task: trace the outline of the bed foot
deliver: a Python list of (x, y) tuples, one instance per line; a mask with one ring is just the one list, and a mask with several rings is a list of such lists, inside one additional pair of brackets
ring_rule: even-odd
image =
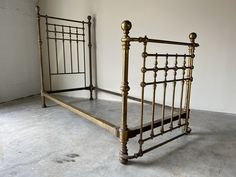
[(128, 161), (128, 159), (122, 158), (119, 159), (121, 164), (126, 165), (127, 165)]
[(121, 147), (119, 159), (120, 163), (126, 165), (128, 163), (128, 159), (126, 158), (128, 155), (128, 153), (127, 146), (121, 143), (121, 146), (123, 147)]
[(93, 100), (93, 96), (90, 96), (90, 100)]
[(45, 97), (43, 96), (41, 96), (41, 104), (42, 108), (46, 108), (46, 104)]
[(125, 164), (129, 163), (128, 162), (128, 158), (127, 160), (128, 154), (128, 150), (127, 146), (128, 138), (128, 132), (129, 131), (125, 130), (120, 129), (120, 144), (121, 144), (119, 157), (120, 163)]
[(184, 127), (183, 132), (185, 132), (186, 135), (190, 134), (192, 129), (189, 127), (186, 128), (185, 129)]
[(90, 100), (93, 100), (93, 92), (94, 88), (93, 85), (91, 85), (89, 86), (90, 96)]

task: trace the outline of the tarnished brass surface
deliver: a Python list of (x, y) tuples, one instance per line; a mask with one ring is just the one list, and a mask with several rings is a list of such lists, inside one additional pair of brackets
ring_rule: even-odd
[[(121, 93), (119, 93), (99, 88), (93, 87), (93, 60), (92, 62), (91, 16), (88, 16), (87, 21), (81, 21), (45, 15), (40, 14), (39, 0), (36, 4), (38, 27), (39, 53), (41, 77), (41, 88), (42, 106), (45, 107), (45, 98), (46, 98), (62, 106), (107, 130), (120, 139), (120, 162), (126, 164), (129, 159), (140, 157), (144, 154), (186, 134), (190, 133), (189, 122), (190, 100), (192, 76), (194, 53), (195, 49), (199, 44), (195, 43), (196, 33), (189, 34), (190, 43), (186, 42), (171, 41), (155, 39), (150, 39), (146, 36), (142, 37), (130, 37), (129, 34), (132, 26), (131, 22), (127, 20), (122, 22), (121, 27), (123, 31), (123, 35), (121, 40), (123, 53)], [(93, 100), (93, 90), (102, 91), (116, 95), (121, 96), (122, 106), (122, 110), (120, 128), (110, 122), (106, 121), (101, 118), (96, 117), (61, 100), (53, 96), (51, 93), (55, 93), (71, 91), (76, 91), (79, 90), (88, 90), (90, 93), (90, 99)], [(131, 42), (138, 42), (143, 44), (142, 58), (143, 62), (141, 69), (141, 99), (127, 95), (130, 89), (128, 76), (129, 72), (129, 50)], [(84, 87), (63, 89), (55, 90), (52, 86), (51, 77), (55, 75), (65, 75), (67, 74), (82, 74), (84, 77)], [(153, 53), (147, 53), (148, 43), (154, 43), (189, 47), (189, 54)], [(134, 100), (140, 102), (140, 126), (129, 129), (127, 122), (128, 116), (128, 99)], [(48, 52), (49, 76), (49, 90), (45, 91), (43, 61), (42, 40), (41, 27), (42, 17), (45, 21), (46, 43)], [(150, 141), (154, 138), (177, 129), (184, 127), (185, 132), (163, 142), (145, 149), (143, 145), (146, 141)], [(127, 145), (129, 139), (134, 137), (139, 134), (139, 151), (129, 157)], [(49, 40), (53, 40), (55, 44), (55, 51), (56, 71), (52, 72), (50, 69), (50, 55)], [(162, 106), (161, 117), (157, 118), (155, 114), (155, 106), (159, 105), (156, 101), (156, 95), (163, 95), (162, 102)], [(152, 112), (149, 123), (143, 123), (144, 115), (144, 104), (148, 104), (152, 107)], [(78, 42), (82, 42), (84, 71), (80, 70)], [(166, 105), (167, 84), (172, 84), (171, 106)], [(145, 88), (152, 85), (152, 101), (144, 100)], [(72, 50), (77, 53), (77, 66), (79, 70), (75, 71), (73, 65)], [(65, 41), (69, 41), (70, 51), (70, 57), (66, 57), (65, 52)], [(179, 100), (176, 100), (176, 84), (181, 83), (180, 96)], [(146, 82), (146, 72), (153, 72), (153, 81)], [(146, 62), (147, 58), (154, 58), (153, 67), (146, 67)], [(85, 65), (87, 59), (85, 56), (85, 43), (88, 39), (88, 66)], [(81, 26), (60, 24), (60, 21), (64, 21), (83, 25)], [(58, 54), (62, 54), (63, 63), (63, 67), (59, 67)], [(171, 112), (170, 117), (165, 116), (166, 107), (171, 107)], [(58, 53), (58, 41), (62, 41), (62, 52)], [(175, 61), (174, 66), (170, 66), (168, 61), (173, 56)], [(158, 80), (156, 76), (164, 72), (164, 80)], [(69, 71), (65, 64), (68, 59), (71, 65)], [(159, 60), (162, 60), (165, 59), (165, 65), (160, 67)], [(89, 69), (88, 74), (89, 85), (86, 84), (87, 74), (86, 68)], [(181, 78), (177, 78), (177, 70), (182, 72)], [(88, 28), (88, 37), (85, 39), (85, 28)], [(183, 62), (180, 67), (178, 61), (182, 56)], [(72, 49), (72, 42), (75, 42), (76, 50)], [(58, 23), (50, 22), (49, 19), (58, 20)], [(146, 131), (150, 131), (148, 136), (143, 136)], [(174, 73), (172, 75), (168, 74), (170, 70)], [(162, 86), (164, 90), (156, 88)], [(175, 107), (178, 102), (180, 107)], [(72, 35), (77, 36), (72, 39)], [(185, 92), (185, 101), (183, 98)], [(78, 38), (82, 35), (82, 39)], [(178, 109), (178, 113), (174, 112)], [(77, 31), (82, 29), (82, 32)], [(156, 128), (159, 132), (157, 134)], [(168, 127), (164, 125), (169, 125)]]
[(127, 115), (127, 100), (129, 88), (128, 77), (128, 72), (129, 56), (129, 52), (130, 42), (125, 40), (128, 38), (129, 38), (129, 32), (132, 26), (131, 22), (127, 21), (123, 21), (125, 22), (122, 22), (121, 27), (123, 31), (122, 44), (123, 55), (122, 78), (121, 88), (122, 102), (122, 113), (120, 130), (120, 141), (121, 145), (120, 150), (120, 162), (124, 164), (126, 164), (128, 160), (125, 158), (123, 157), (127, 155), (128, 155), (127, 143), (128, 141), (128, 134)]
[[(200, 45), (194, 42), (197, 36), (194, 32), (189, 35), (190, 43), (184, 42), (171, 41), (155, 39), (150, 39), (146, 36), (137, 38), (126, 35), (122, 36), (122, 42), (123, 46), (127, 46), (123, 44), (129, 44), (135, 42), (143, 43), (144, 47), (142, 55), (143, 59), (143, 62), (141, 70), (142, 74), (141, 81), (141, 97), (139, 100), (141, 103), (140, 126), (129, 130), (129, 138), (136, 136), (139, 132), (140, 136), (138, 141), (139, 145), (139, 149), (138, 152), (130, 156), (127, 154), (121, 153), (121, 157), (128, 159), (137, 158), (150, 151), (173, 140), (186, 134), (190, 133), (189, 122), (188, 123), (189, 115), (190, 95), (191, 91), (192, 73), (193, 68), (194, 49)], [(173, 45), (177, 45), (189, 47), (189, 54), (175, 54), (147, 53), (147, 47), (148, 43), (153, 43)], [(143, 124), (144, 112), (144, 103), (145, 87), (150, 85), (154, 86), (153, 87), (152, 110), (151, 122), (147, 124)], [(144, 142), (179, 128), (184, 127), (185, 132), (170, 139), (164, 142), (149, 148), (143, 149)], [(161, 118), (155, 121), (155, 101), (157, 85), (163, 85), (163, 92), (161, 93), (159, 88), (158, 94), (162, 94), (162, 109)], [(166, 104), (167, 85), (172, 83), (171, 115), (170, 118), (166, 118), (165, 114), (167, 105)], [(146, 68), (146, 59), (149, 57), (155, 57), (154, 68)], [(146, 72), (154, 72), (154, 78), (153, 82), (146, 82), (145, 76)], [(176, 85), (179, 81), (181, 85), (181, 90), (180, 97), (179, 101), (176, 101)], [(156, 80), (157, 72), (159, 71), (164, 71), (164, 80)], [(124, 31), (128, 29), (132, 26), (130, 22), (124, 21), (122, 25)], [(157, 59), (161, 61), (161, 57), (165, 57), (165, 67), (159, 67)], [(168, 61), (170, 57), (175, 57), (175, 61), (174, 66), (169, 67), (169, 61)], [(176, 109), (175, 103), (180, 102), (178, 109), (178, 115), (174, 114), (174, 110)], [(182, 77), (177, 79), (177, 71), (182, 69)], [(150, 136), (145, 138), (143, 137), (143, 133), (150, 130)], [(178, 65), (178, 60), (181, 56), (183, 59), (183, 65), (181, 66)], [(160, 133), (155, 134), (154, 129), (160, 126)], [(172, 70), (173, 72), (173, 79), (170, 79), (168, 73)], [(127, 97), (125, 97), (125, 100), (122, 100), (123, 106), (126, 105)], [(127, 121), (127, 115), (126, 113), (124, 119), (122, 119), (123, 123)], [(184, 93), (186, 94), (185, 99), (185, 104), (183, 101), (183, 97)], [(125, 47), (122, 49), (127, 52), (129, 48)], [(127, 63), (123, 63), (123, 68), (127, 67)], [(128, 76), (128, 73), (125, 73), (123, 69), (123, 75)], [(124, 59), (128, 60), (128, 55), (125, 55)], [(169, 124), (169, 129), (164, 125)], [(177, 125), (174, 125), (174, 121), (177, 121)], [(184, 118), (184, 122), (180, 121)], [(187, 76), (184, 75), (187, 71)], [(183, 103), (185, 108), (183, 110)]]
[(40, 14), (40, 10), (39, 1), (36, 1), (36, 11), (37, 15), (38, 31), (38, 45), (39, 51), (40, 67), (40, 75), (41, 89), (41, 93), (42, 107), (44, 108), (46, 107), (45, 98), (43, 95), (44, 89), (45, 91), (44, 80), (44, 76), (43, 65), (42, 48), (42, 38), (41, 31)]
[(60, 99), (55, 97), (52, 95), (45, 93), (43, 93), (43, 97), (44, 96), (48, 99), (60, 105), (65, 108), (66, 108), (71, 111), (77, 114), (94, 123), (107, 130), (113, 134), (113, 135), (118, 136), (118, 127), (117, 127), (111, 123), (106, 121), (101, 118), (96, 117), (86, 112), (81, 110), (76, 107), (65, 102)]

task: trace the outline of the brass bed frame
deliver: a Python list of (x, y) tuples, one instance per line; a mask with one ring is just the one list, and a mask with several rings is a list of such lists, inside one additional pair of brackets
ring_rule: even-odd
[[(190, 42), (181, 42), (153, 39), (145, 37), (134, 38), (128, 35), (132, 26), (131, 22), (127, 21), (123, 21), (121, 27), (123, 31), (123, 36), (121, 40), (122, 44), (123, 56), (121, 94), (93, 86), (93, 63), (92, 59), (91, 24), (91, 16), (88, 16), (87, 21), (81, 21), (62, 18), (45, 15), (40, 15), (40, 7), (36, 5), (38, 25), (39, 51), (40, 60), (41, 82), (41, 91), (42, 107), (46, 107), (45, 98), (46, 98), (62, 106), (107, 130), (120, 139), (120, 149), (119, 158), (121, 163), (125, 164), (131, 159), (140, 157), (144, 154), (165, 144), (182, 136), (191, 132), (189, 127), (190, 97), (192, 79), (193, 61), (195, 57), (194, 53), (195, 49), (199, 44), (195, 43), (196, 33), (189, 34)], [(121, 96), (122, 106), (121, 125), (117, 126), (112, 123), (97, 117), (62, 100), (54, 96), (54, 93), (68, 92), (69, 91), (88, 90), (90, 94), (90, 100), (93, 100), (93, 91), (99, 91), (114, 95)], [(130, 45), (135, 42), (142, 43), (143, 47), (142, 58), (143, 63), (141, 69), (142, 80), (140, 85), (141, 87), (141, 99), (127, 95), (130, 89), (128, 80), (129, 62), (129, 51)], [(53, 89), (51, 80), (54, 75), (65, 75), (68, 74), (78, 74), (84, 76), (84, 87), (57, 90)], [(177, 54), (147, 53), (147, 43), (152, 43), (187, 46), (189, 51), (189, 54)], [(140, 120), (140, 125), (132, 128), (127, 125), (128, 99), (140, 102), (141, 111)], [(147, 141), (151, 139), (183, 127), (183, 132), (156, 145), (144, 149), (143, 144)], [(163, 86), (163, 96), (160, 120), (155, 118), (156, 94), (156, 89), (158, 85)], [(46, 90), (45, 81), (45, 76), (43, 43), (42, 34), (44, 32), (46, 36), (45, 40), (48, 62), (49, 88)], [(79, 44), (82, 44), (83, 56), (84, 62), (83, 71), (80, 71), (80, 67), (75, 71), (72, 60), (73, 52), (77, 53), (77, 63), (79, 66)], [(139, 148), (138, 152), (128, 156), (128, 151), (127, 144), (129, 139), (138, 136), (138, 140)], [(55, 55), (56, 71), (52, 71), (50, 67), (51, 60), (50, 55), (51, 50), (49, 46), (49, 41), (55, 42)], [(144, 105), (151, 105), (152, 113), (149, 123), (144, 123)], [(145, 88), (148, 86), (153, 86), (152, 101), (144, 100)], [(166, 105), (167, 84), (172, 84), (171, 102), (171, 106)], [(178, 101), (179, 106), (176, 108), (176, 84), (180, 82), (180, 97)], [(154, 57), (154, 67), (146, 67), (146, 60)], [(148, 82), (145, 77), (147, 72), (153, 72), (153, 82)], [(69, 45), (70, 57), (65, 57), (65, 45), (66, 41)], [(63, 60), (63, 70), (59, 68), (58, 58), (60, 53)], [(162, 71), (164, 80), (157, 80), (157, 74)], [(88, 46), (88, 60), (86, 60), (85, 51), (86, 39)], [(171, 111), (170, 117), (165, 115), (165, 110), (168, 106)], [(60, 41), (63, 49), (61, 53), (58, 52), (58, 42)], [(169, 70), (173, 72), (173, 79), (167, 78)], [(169, 66), (169, 59), (174, 59), (174, 66)], [(159, 66), (159, 60), (164, 60), (164, 66)], [(61, 22), (67, 22), (74, 23), (74, 25), (65, 25)], [(181, 78), (177, 78), (177, 71), (181, 71)], [(69, 71), (66, 60), (71, 60)], [(46, 29), (42, 31), (42, 21), (43, 21)], [(88, 66), (89, 70), (86, 72), (86, 61), (88, 61)], [(182, 59), (181, 66), (178, 62), (180, 57)], [(86, 83), (86, 78), (89, 78), (89, 84)], [(143, 134), (149, 132), (151, 133), (147, 136)], [(157, 133), (153, 131), (159, 128)], [(86, 36), (85, 31), (88, 32)]]

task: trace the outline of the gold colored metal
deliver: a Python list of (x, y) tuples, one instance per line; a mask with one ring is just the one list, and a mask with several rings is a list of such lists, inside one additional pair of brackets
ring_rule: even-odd
[(178, 60), (178, 55), (176, 54), (175, 62), (174, 77), (173, 88), (172, 99), (171, 114), (171, 118), (170, 129), (174, 128), (173, 127), (173, 116), (174, 112), (175, 98), (176, 83), (176, 77), (177, 73), (178, 63), (177, 58)]
[[(49, 35), (48, 24), (48, 20), (47, 16), (45, 17), (46, 21), (46, 31), (47, 41), (47, 45), (48, 53), (47, 51), (48, 55), (48, 64), (49, 72), (50, 74), (51, 73), (51, 69), (50, 58), (50, 52), (49, 39)], [(49, 89), (51, 92), (52, 88), (52, 82), (51, 75), (49, 74)]]
[(44, 78), (43, 63), (42, 46), (42, 42), (41, 29), (40, 12), (39, 1), (37, 1), (36, 4), (37, 19), (38, 25), (38, 45), (39, 51), (40, 67), (40, 74), (41, 78), (40, 76), (41, 88), (41, 95), (42, 107), (44, 108), (46, 107), (45, 96), (44, 98), (43, 93), (45, 89), (44, 82)]
[[(180, 103), (179, 114), (179, 118), (178, 125), (181, 125), (181, 117), (182, 113), (183, 99), (184, 87), (185, 79), (184, 81), (185, 75), (185, 69), (184, 70), (183, 68), (182, 79), (183, 79), (181, 85), (181, 90)], [(184, 68), (186, 67), (186, 56), (184, 56), (183, 67)]]
[(129, 88), (128, 77), (128, 73), (129, 55), (129, 51), (130, 43), (127, 39), (129, 38), (129, 32), (132, 27), (132, 26), (131, 22), (126, 20), (122, 22), (121, 27), (123, 31), (123, 36), (121, 40), (122, 41), (123, 57), (123, 62), (122, 81), (121, 85), (122, 105), (122, 114), (120, 130), (119, 129), (120, 135), (120, 141), (121, 145), (120, 152), (120, 162), (124, 164), (125, 164), (129, 161), (128, 160), (125, 156), (129, 155), (128, 154), (127, 144), (128, 140), (128, 135), (127, 116), (127, 99)]
[(164, 76), (163, 91), (163, 97), (162, 112), (162, 116), (160, 117), (162, 117), (161, 121), (162, 119), (161, 124), (162, 122), (160, 132), (163, 133), (164, 131), (164, 127), (165, 111), (166, 95), (166, 90), (167, 84), (166, 80), (167, 82), (168, 67), (168, 54), (166, 57), (165, 68), (166, 68)]
[(93, 100), (93, 88), (94, 90), (92, 76), (93, 76), (92, 69), (92, 49), (91, 34), (91, 16), (89, 16), (87, 17), (88, 21), (88, 40), (89, 56), (89, 62), (90, 74), (89, 78), (90, 76), (90, 86), (89, 84), (90, 92), (90, 100)]
[(69, 110), (73, 112), (94, 123), (107, 130), (113, 134), (113, 135), (118, 136), (118, 127), (117, 127), (109, 122), (106, 121), (100, 118), (93, 116), (90, 114), (86, 112), (81, 110), (74, 106), (61, 100), (62, 99), (56, 98), (56, 97), (46, 93), (43, 93), (43, 97), (44, 96), (54, 102)]
[[(154, 84), (153, 87), (153, 94), (152, 109), (152, 119), (150, 136), (153, 137), (154, 137), (154, 124), (155, 108), (156, 92), (156, 90), (157, 84)], [(154, 83), (156, 83), (157, 77), (157, 73), (158, 69), (157, 67), (158, 63), (158, 60), (157, 62), (158, 57), (156, 55), (155, 59), (154, 70)]]
[(140, 137), (138, 142), (139, 144), (139, 154), (142, 155), (142, 151), (143, 137), (143, 129), (142, 131), (143, 126), (144, 110), (144, 97), (145, 81), (145, 74), (146, 60), (146, 56), (147, 58), (146, 53), (147, 43), (145, 40), (143, 43), (144, 48), (142, 56), (143, 58), (143, 62), (142, 77), (142, 81), (140, 85), (141, 85), (141, 114), (140, 129)]
[[(143, 37), (135, 38), (130, 37), (129, 35), (132, 25), (130, 21), (123, 21), (121, 25), (123, 32), (123, 36), (121, 40), (122, 44), (123, 57), (122, 72), (121, 93), (119, 93), (99, 88), (95, 88), (93, 85), (92, 49), (91, 32), (91, 16), (88, 16), (88, 22), (43, 15), (40, 14), (39, 0), (37, 0), (36, 5), (38, 25), (39, 56), (40, 60), (41, 82), (41, 88), (42, 106), (45, 107), (45, 98), (46, 98), (62, 106), (107, 130), (111, 133), (119, 138), (120, 142), (120, 149), (119, 158), (121, 163), (126, 164), (129, 159), (140, 157), (144, 154), (165, 144), (181, 136), (190, 132), (188, 125), (191, 87), (194, 53), (195, 47), (199, 47), (199, 44), (195, 43), (196, 36), (195, 32), (190, 34), (190, 43), (155, 39), (148, 39), (147, 36)], [(111, 123), (88, 113), (58, 98), (51, 94), (55, 93), (68, 92), (78, 90), (86, 90), (90, 91), (90, 99), (93, 100), (93, 90), (101, 91), (122, 97), (122, 102), (121, 125), (118, 127)], [(55, 40), (56, 56), (56, 72), (52, 73), (49, 69), (49, 81), (53, 75), (80, 74), (84, 74), (84, 87), (52, 90), (50, 84), (50, 90), (46, 92), (44, 82), (43, 55), (42, 47), (41, 22), (40, 18), (46, 18), (46, 42), (48, 45), (48, 54), (49, 66), (50, 64), (50, 50), (48, 40)], [(142, 57), (143, 59), (141, 89), (141, 98), (138, 98), (127, 95), (130, 89), (128, 80), (129, 62), (129, 51), (131, 42), (142, 42), (144, 47)], [(147, 47), (148, 43), (156, 43), (173, 45), (188, 46), (189, 48), (189, 54), (175, 54), (147, 53)], [(128, 104), (128, 99), (134, 100), (141, 103), (141, 108), (140, 125), (135, 127), (128, 128), (127, 120)], [(181, 127), (185, 127), (185, 133), (178, 135), (159, 144), (145, 149), (143, 143), (147, 141)], [(156, 101), (156, 92), (157, 84), (163, 84), (163, 99), (161, 116), (159, 119), (155, 118), (155, 106), (159, 105)], [(139, 134), (139, 151), (131, 156), (128, 155), (128, 150), (127, 145), (129, 138), (132, 138)], [(176, 84), (178, 81), (182, 82), (179, 113), (175, 113), (175, 101)], [(152, 114), (150, 122), (144, 123), (144, 104), (148, 104), (152, 106)], [(172, 103), (171, 107), (166, 104), (167, 83), (173, 83)], [(144, 100), (145, 91), (145, 87), (153, 84), (153, 94), (152, 101)], [(78, 48), (79, 42), (83, 43), (82, 47), (83, 53), (84, 67), (80, 72), (79, 61), (79, 52)], [(85, 51), (85, 29), (88, 30), (88, 62), (86, 62)], [(154, 68), (146, 68), (146, 61), (148, 57), (155, 57)], [(146, 72), (154, 72), (154, 82), (145, 82), (145, 76)], [(75, 68), (73, 71), (72, 53), (77, 51), (77, 62), (78, 72)], [(69, 41), (70, 49), (70, 57), (66, 57), (65, 52), (65, 41)], [(158, 62), (161, 57), (166, 57), (165, 67), (158, 67)], [(175, 57), (175, 67), (168, 67), (168, 59), (171, 57)], [(183, 103), (184, 84), (186, 81), (186, 87), (185, 110), (182, 109)], [(157, 72), (164, 71), (164, 80), (157, 80)], [(182, 67), (178, 67), (178, 57), (184, 57), (184, 62)], [(167, 79), (168, 71), (174, 70), (174, 79)], [(57, 42), (62, 41), (62, 51), (57, 53)], [(86, 68), (89, 68), (89, 85), (86, 84)], [(60, 24), (60, 21), (64, 21), (72, 23), (77, 23), (73, 26)], [(176, 78), (177, 70), (182, 70), (183, 72), (182, 78)], [(166, 117), (165, 110), (167, 107), (171, 108), (171, 115)], [(71, 71), (66, 71), (66, 65), (68, 59), (71, 66)], [(58, 58), (62, 58), (64, 63), (63, 67), (59, 67)], [(154, 129), (160, 127), (160, 133), (155, 134)], [(150, 131), (150, 136), (146, 137), (143, 134), (148, 131)], [(77, 49), (73, 50), (73, 42), (76, 42)], [(164, 125), (170, 125), (169, 129), (164, 130)], [(51, 18), (58, 23), (50, 23)], [(178, 121), (178, 125), (174, 127), (174, 121)], [(186, 67), (186, 57), (188, 57), (188, 63)], [(89, 63), (89, 67), (85, 67), (85, 63)], [(185, 123), (181, 123), (181, 119), (185, 119)], [(187, 77), (185, 77), (185, 72), (187, 69)], [(72, 34), (77, 37), (73, 39)], [(84, 26), (88, 24), (88, 28)], [(82, 29), (82, 32), (77, 31)], [(59, 68), (64, 68), (63, 71)], [(81, 39), (78, 38), (82, 35)], [(54, 35), (49, 35), (49, 33)]]
[[(186, 112), (185, 125), (186, 123), (185, 128), (185, 133), (190, 133), (191, 129), (188, 127), (189, 123), (188, 121), (189, 117), (190, 107), (189, 109), (190, 103), (191, 87), (192, 80), (187, 80), (186, 83), (186, 102), (185, 100), (186, 108)], [(189, 46), (189, 55), (191, 55), (191, 57), (189, 57), (188, 62), (188, 67), (192, 68), (191, 67), (193, 66), (194, 53), (195, 47), (194, 43), (195, 45), (195, 40), (197, 37), (196, 33), (190, 33), (189, 37), (190, 41), (192, 44), (193, 45)], [(192, 78), (192, 69), (189, 69), (188, 68), (187, 77)]]
[(146, 39), (145, 37), (143, 38), (144, 37), (134, 38), (130, 37), (132, 38), (127, 39), (131, 42), (143, 42), (145, 41), (149, 43), (149, 42), (152, 43), (168, 44), (175, 45), (191, 46), (197, 47), (200, 45), (197, 43), (193, 43), (195, 44), (191, 43), (180, 42), (174, 41), (161, 40), (157, 39)]

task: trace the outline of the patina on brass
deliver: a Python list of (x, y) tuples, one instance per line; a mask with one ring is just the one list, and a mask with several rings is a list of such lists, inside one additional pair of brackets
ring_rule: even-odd
[[(197, 36), (194, 32), (189, 35), (190, 43), (184, 42), (160, 40), (158, 39), (150, 39), (146, 36), (142, 37), (130, 37), (129, 34), (132, 26), (131, 22), (127, 20), (122, 22), (121, 27), (123, 31), (123, 35), (121, 40), (123, 53), (121, 93), (120, 93), (93, 86), (93, 62), (92, 57), (91, 20), (91, 16), (88, 16), (87, 21), (82, 21), (62, 18), (40, 14), (39, 2), (37, 1), (36, 5), (38, 26), (38, 37), (41, 78), (41, 87), (42, 107), (46, 107), (45, 98), (50, 100), (96, 124), (107, 130), (120, 139), (120, 149), (119, 158), (121, 163), (125, 164), (131, 159), (140, 157), (144, 154), (165, 144), (186, 134), (190, 133), (189, 123), (190, 99), (192, 76), (194, 54), (195, 48), (199, 46), (195, 41)], [(78, 108), (56, 97), (53, 93), (69, 92), (79, 90), (87, 90), (90, 94), (90, 100), (93, 100), (93, 92), (94, 90), (111, 94), (121, 97), (122, 105), (121, 110), (122, 110), (120, 127), (110, 122), (104, 120)], [(143, 47), (142, 56), (143, 63), (141, 69), (141, 98), (135, 97), (127, 95), (130, 89), (128, 80), (129, 68), (129, 51), (131, 42), (137, 42), (142, 43)], [(84, 78), (84, 87), (63, 89), (55, 89), (53, 86), (52, 77), (60, 75), (66, 75), (68, 74), (81, 74)], [(185, 46), (189, 47), (189, 54), (176, 54), (148, 53), (148, 43), (166, 44), (171, 45)], [(128, 127), (127, 121), (128, 103), (128, 99), (136, 101), (140, 103), (140, 125), (135, 127)], [(156, 137), (180, 128), (184, 127), (184, 132), (156, 145), (149, 147), (143, 146), (146, 141), (151, 141)], [(46, 37), (45, 42), (47, 53), (48, 70), (49, 84), (49, 90), (45, 89), (44, 77), (43, 54), (42, 26), (43, 20), (45, 20), (45, 31)], [(127, 144), (129, 139), (140, 135), (138, 142), (139, 146), (138, 152), (128, 156), (128, 151)], [(144, 124), (144, 104), (151, 106), (152, 113), (150, 118), (150, 122)], [(173, 84), (172, 89), (172, 94), (171, 105), (166, 105), (167, 84)], [(149, 86), (153, 86), (152, 101), (144, 100), (145, 88)], [(82, 70), (79, 55), (79, 43), (82, 43), (83, 57), (84, 65)], [(176, 84), (181, 83), (180, 100), (176, 100)], [(153, 72), (153, 82), (147, 82), (145, 76), (147, 72)], [(50, 54), (52, 52), (56, 53), (54, 59), (56, 70), (52, 71), (51, 66), (51, 62), (52, 58)], [(157, 90), (163, 97), (162, 106), (156, 101)], [(157, 105), (162, 107), (161, 117), (157, 118), (155, 109)], [(70, 55), (66, 58), (65, 51), (65, 41), (69, 42), (69, 47)], [(77, 66), (78, 70), (74, 69), (75, 64), (71, 54), (74, 52), (76, 53)], [(146, 60), (153, 60), (154, 65), (150, 68), (146, 67)], [(157, 80), (157, 74), (161, 74), (160, 71), (164, 72), (164, 80)], [(171, 109), (171, 115), (167, 117), (165, 113), (167, 107)], [(168, 61), (172, 59), (176, 60), (174, 66), (170, 66)], [(173, 77), (169, 79), (167, 76), (169, 71), (174, 71)], [(160, 67), (158, 62), (165, 59), (165, 66)], [(62, 41), (62, 51), (58, 51), (59, 41)], [(177, 79), (177, 71), (182, 71), (182, 77)], [(54, 52), (49, 45), (49, 41), (52, 41), (54, 45)], [(179, 58), (183, 58), (183, 64), (178, 65)], [(62, 67), (59, 66), (59, 57), (62, 58)], [(70, 22), (72, 25), (63, 24), (63, 22)], [(88, 48), (85, 47), (86, 40), (88, 40)], [(150, 131), (148, 137), (143, 133)], [(181, 103), (177, 109), (175, 103)], [(88, 49), (88, 56), (85, 56), (86, 49)], [(164, 90), (156, 88), (162, 86)], [(84, 33), (86, 28), (89, 33)], [(89, 84), (85, 83), (88, 78)], [(70, 61), (70, 66), (68, 66), (68, 61)], [(90, 71), (85, 71), (87, 67)], [(185, 102), (183, 96), (185, 92)], [(168, 128), (164, 125), (169, 125)]]
[(36, 4), (37, 21), (38, 25), (38, 45), (39, 51), (40, 67), (40, 73), (41, 91), (42, 107), (44, 108), (46, 107), (45, 98), (43, 94), (44, 90), (45, 92), (44, 79), (43, 63), (42, 48), (42, 42), (41, 31), (40, 16), (40, 10), (39, 1), (37, 1)]

